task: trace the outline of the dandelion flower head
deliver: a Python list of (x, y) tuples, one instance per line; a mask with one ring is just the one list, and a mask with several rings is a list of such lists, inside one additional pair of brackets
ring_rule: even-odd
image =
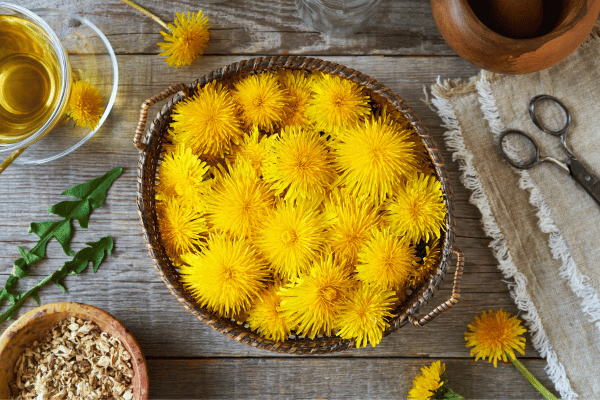
[(423, 240), (427, 241), (440, 236), (440, 232), (445, 229), (446, 206), (443, 199), (443, 194), (440, 183), (435, 176), (431, 176), (415, 173), (407, 180), (406, 184), (398, 189), (394, 200), (388, 204), (385, 219), (395, 234), (404, 236), (414, 243)]
[(416, 268), (411, 274), (411, 279), (410, 283), (413, 285), (419, 285), (430, 277), (436, 269), (439, 259), (440, 252), (441, 250), (439, 240), (435, 239), (432, 244), (426, 246), (425, 251), (425, 255), (420, 263), (416, 264)]
[(337, 169), (340, 174), (339, 184), (346, 186), (348, 190), (358, 196), (368, 196), (382, 203), (393, 192), (395, 187), (399, 185), (405, 175), (414, 169), (415, 157), (413, 150), (413, 143), (408, 140), (408, 132), (399, 129), (397, 124), (393, 120), (380, 118), (368, 120), (349, 129), (344, 133), (343, 138), (332, 143), (336, 157)]
[(335, 327), (335, 323), (351, 289), (353, 288), (354, 282), (341, 264), (335, 262), (331, 254), (323, 256), (314, 263), (308, 273), (304, 275), (295, 283), (286, 285), (279, 292), (282, 298), (280, 308), (281, 314), (297, 327), (299, 334), (313, 338), (318, 334), (329, 334)]
[(214, 234), (209, 238), (206, 249), (201, 252), (184, 253), (181, 257), (185, 264), (180, 267), (181, 279), (184, 285), (202, 306), (222, 317), (232, 317), (249, 308), (254, 300), (264, 288), (269, 275), (267, 267), (258, 256), (250, 244), (245, 239), (233, 239), (221, 234)]
[(435, 398), (436, 393), (444, 386), (445, 365), (439, 361), (435, 361), (429, 366), (425, 366), (421, 368), (421, 373), (414, 378), (413, 382), (413, 386), (408, 395), (408, 400), (429, 400)]
[(297, 127), (286, 127), (278, 137), (273, 140), (267, 154), (263, 171), (265, 181), (270, 183), (277, 196), (285, 193), (284, 199), (293, 200), (299, 198), (314, 199), (323, 197), (335, 179), (336, 175), (329, 149), (325, 140), (319, 133), (311, 129), (304, 129)]
[(303, 71), (295, 70), (286, 70), (279, 79), (283, 88), (287, 90), (289, 99), (286, 114), (282, 122), (282, 127), (291, 126), (297, 126), (306, 127), (309, 123), (307, 112), (309, 102), (312, 97), (311, 81)]
[(487, 310), (477, 317), (468, 325), (469, 331), (465, 333), (466, 347), (473, 347), (470, 351), (471, 356), (475, 355), (477, 361), (479, 358), (486, 359), (497, 367), (497, 360), (508, 361), (507, 356), (513, 359), (516, 358), (513, 350), (517, 350), (520, 354), (524, 354), (525, 338), (521, 336), (527, 330), (521, 325), (521, 321), (511, 314), (500, 309), (501, 310)]
[(207, 236), (208, 228), (206, 220), (203, 215), (198, 212), (197, 208), (183, 199), (176, 197), (166, 197), (164, 200), (157, 203), (158, 224), (161, 235), (162, 242), (167, 253), (171, 258), (178, 259), (181, 254), (195, 250), (196, 248), (203, 247), (205, 238)]
[(213, 189), (207, 197), (207, 218), (215, 229), (240, 237), (248, 237), (260, 227), (267, 211), (273, 207), (275, 199), (272, 192), (264, 182), (257, 175), (249, 160), (241, 159), (233, 166), (229, 166), (228, 171), (223, 171), (215, 181)]
[(274, 210), (268, 213), (264, 219), (264, 223), (260, 229), (256, 241), (257, 246), (263, 255), (271, 264), (275, 272), (285, 279), (293, 280), (308, 270), (311, 262), (319, 258), (326, 242), (326, 230), (328, 222), (324, 215), (318, 211), (318, 204), (307, 201), (286, 202), (281, 200)]
[(104, 111), (104, 102), (101, 94), (98, 88), (92, 84), (84, 81), (75, 81), (72, 86), (70, 96), (68, 101), (69, 115), (75, 122), (77, 126), (83, 127), (87, 126), (90, 130), (95, 130)]
[(307, 114), (310, 121), (315, 125), (318, 130), (322, 130), (327, 133), (331, 133), (340, 127), (348, 125), (353, 125), (357, 123), (371, 112), (368, 102), (369, 97), (362, 93), (362, 89), (359, 85), (352, 81), (333, 75), (322, 73), (319, 78), (314, 78), (312, 83), (313, 95), (309, 103)]
[(180, 196), (193, 196), (197, 193), (205, 191), (209, 184), (207, 180), (208, 176), (209, 167), (196, 156), (192, 152), (190, 148), (180, 145), (169, 151), (166, 152), (160, 165), (159, 174), (159, 183), (157, 186), (157, 190), (166, 195), (173, 194)]
[(196, 95), (176, 104), (172, 114), (173, 120), (171, 124), (173, 141), (177, 143), (182, 143), (191, 148), (196, 155), (204, 153), (221, 156), (229, 150), (232, 142), (237, 144), (244, 133), (240, 128), (240, 122), (237, 118), (236, 106), (227, 88), (213, 81), (200, 89)]
[(168, 24), (169, 32), (161, 32), (163, 39), (167, 42), (162, 42), (158, 43), (159, 48), (165, 51), (158, 54), (166, 57), (165, 61), (171, 66), (178, 67), (184, 65), (189, 65), (203, 54), (207, 47), (210, 36), (209, 29), (210, 27), (208, 19), (201, 10), (197, 13), (190, 12), (186, 13), (176, 13), (176, 17), (173, 24)]
[(269, 71), (264, 73), (252, 75), (248, 76), (239, 82), (235, 84), (235, 91), (232, 93), (242, 113), (242, 117), (247, 126), (256, 126), (269, 132), (272, 132), (277, 123), (281, 122), (287, 111), (287, 107), (288, 97), (286, 92), (280, 85), (275, 75)]
[(345, 339), (355, 339), (357, 347), (366, 346), (368, 342), (374, 347), (381, 341), (384, 331), (389, 325), (386, 319), (394, 316), (391, 312), (394, 306), (395, 296), (395, 292), (379, 287), (362, 283), (348, 296), (348, 300), (341, 309), (337, 324), (340, 330), (337, 335)]
[(388, 228), (382, 231), (376, 230), (371, 231), (371, 237), (358, 254), (358, 263), (356, 266), (357, 279), (370, 284), (397, 291), (404, 287), (408, 284), (410, 275), (414, 268), (414, 264), (417, 260), (414, 250), (404, 238), (400, 238), (392, 234)]
[(260, 131), (257, 126), (253, 126), (240, 144), (240, 145), (233, 154), (234, 159), (245, 159), (249, 160), (252, 166), (260, 177), (264, 168), (268, 145), (271, 141), (271, 137), (265, 135), (261, 135)]
[(260, 332), (262, 336), (275, 341), (285, 341), (289, 336), (293, 327), (281, 313), (278, 309), (281, 302), (281, 297), (276, 293), (281, 289), (281, 284), (278, 280), (261, 293), (259, 297), (254, 303), (248, 313), (247, 323), (251, 329)]

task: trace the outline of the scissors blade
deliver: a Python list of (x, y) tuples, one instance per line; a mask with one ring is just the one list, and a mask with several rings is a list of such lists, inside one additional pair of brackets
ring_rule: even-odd
[(596, 202), (600, 205), (600, 179), (593, 174), (577, 159), (574, 158), (570, 160), (569, 168), (571, 176), (589, 193)]

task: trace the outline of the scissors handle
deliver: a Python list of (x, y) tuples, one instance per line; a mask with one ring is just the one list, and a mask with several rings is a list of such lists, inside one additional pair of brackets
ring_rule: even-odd
[(600, 179), (589, 171), (578, 159), (572, 158), (569, 165), (570, 173), (574, 180), (578, 182), (592, 197), (600, 206)]
[[(572, 123), (572, 118), (569, 109), (558, 99), (552, 96), (543, 94), (542, 95), (538, 95), (532, 98), (529, 103), (529, 114), (533, 122), (538, 128), (544, 132), (554, 136), (561, 137), (564, 145), (564, 136), (570, 127)], [(553, 130), (549, 128), (540, 121), (536, 112), (536, 108), (537, 104), (542, 101), (548, 101), (556, 104), (564, 111), (565, 115), (565, 123), (562, 128), (557, 130)]]

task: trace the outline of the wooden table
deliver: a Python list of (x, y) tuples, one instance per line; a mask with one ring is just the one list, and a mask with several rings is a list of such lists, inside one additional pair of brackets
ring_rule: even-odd
[[(230, 0), (217, 4), (204, 4), (203, 0), (138, 1), (166, 21), (173, 22), (175, 12), (203, 9), (212, 26), (210, 45), (204, 57), (190, 67), (170, 68), (158, 54), (156, 43), (162, 40), (159, 25), (117, 0), (18, 0), (21, 6), (59, 8), (83, 15), (97, 25), (109, 38), (117, 55), (120, 72), (119, 92), (113, 110), (100, 132), (74, 153), (44, 166), (10, 166), (0, 177), (0, 273), (3, 283), (19, 253), (16, 247), (32, 248), (37, 238), (28, 232), (30, 222), (51, 219), (46, 208), (66, 198), (59, 195), (64, 189), (98, 176), (118, 165), (125, 170), (110, 190), (104, 207), (93, 212), (88, 231), (76, 227), (72, 248), (78, 249), (104, 235), (113, 235), (116, 249), (95, 274), (90, 271), (66, 279), (68, 294), (51, 285), (40, 292), (41, 302), (72, 301), (87, 303), (105, 309), (123, 322), (137, 336), (149, 365), (151, 398), (179, 399), (198, 398), (305, 398), (380, 399), (405, 398), (419, 369), (437, 359), (445, 363), (450, 387), (470, 399), (510, 399), (541, 398), (511, 364), (501, 363), (497, 367), (470, 357), (463, 336), (469, 322), (484, 310), (502, 308), (516, 315), (518, 311), (510, 296), (481, 226), (479, 211), (468, 202), (470, 194), (459, 181), (460, 171), (444, 144), (441, 121), (425, 102), (424, 87), (429, 87), (439, 78), (468, 78), (479, 70), (458, 57), (445, 43), (435, 25), (428, 0), (384, 0), (372, 25), (365, 31), (345, 39), (327, 38), (313, 31), (299, 17), (294, 0)], [(456, 246), (464, 252), (466, 263), (459, 304), (422, 328), (407, 325), (382, 340), (381, 345), (324, 356), (289, 356), (254, 349), (216, 333), (189, 313), (168, 290), (153, 266), (142, 237), (136, 203), (136, 181), (138, 170), (138, 152), (132, 143), (141, 103), (175, 82), (189, 83), (213, 70), (237, 61), (259, 56), (288, 54), (318, 57), (356, 69), (386, 85), (412, 105), (442, 149), (454, 191), (456, 210)], [(554, 387), (544, 371), (545, 363), (528, 342), (523, 363), (550, 390)], [(49, 246), (48, 257), (32, 274), (39, 279), (58, 268), (66, 260), (55, 240)], [(426, 310), (446, 300), (450, 295), (451, 279), (449, 275)], [(19, 315), (37, 306), (30, 299)], [(33, 284), (33, 278), (21, 280), (24, 286)]]

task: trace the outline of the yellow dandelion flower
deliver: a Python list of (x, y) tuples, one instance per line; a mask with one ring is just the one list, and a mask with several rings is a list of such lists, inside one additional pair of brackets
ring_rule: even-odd
[(280, 201), (274, 211), (269, 212), (264, 218), (264, 223), (259, 231), (256, 241), (256, 245), (264, 256), (271, 264), (275, 272), (280, 274), (282, 278), (293, 280), (298, 276), (308, 270), (311, 262), (318, 258), (326, 242), (326, 228), (328, 224), (323, 214), (319, 213), (316, 205), (307, 201), (287, 202)]
[(371, 237), (358, 254), (358, 263), (356, 266), (356, 278), (361, 281), (374, 285), (393, 290), (400, 290), (408, 284), (411, 273), (414, 268), (414, 264), (417, 260), (413, 248), (411, 248), (405, 239), (399, 238), (391, 233), (389, 229), (382, 230), (384, 231), (375, 230), (371, 232)]
[(359, 196), (368, 196), (380, 202), (393, 193), (394, 188), (399, 185), (405, 175), (415, 167), (415, 156), (413, 152), (413, 143), (408, 140), (408, 132), (399, 129), (398, 125), (389, 119), (371, 119), (346, 131), (343, 136), (343, 140), (337, 140), (332, 143), (335, 153), (337, 169), (340, 174), (339, 184), (346, 186), (349, 191)]
[(270, 136), (264, 135), (261, 136), (260, 130), (255, 126), (250, 129), (249, 133), (245, 136), (243, 141), (232, 154), (233, 161), (240, 159), (245, 159), (249, 160), (252, 166), (259, 176), (261, 176), (265, 163), (267, 152), (267, 147), (271, 140)]
[(439, 258), (441, 249), (440, 245), (439, 240), (435, 239), (431, 245), (427, 245), (425, 249), (425, 255), (420, 263), (416, 264), (416, 269), (412, 271), (410, 281), (411, 285), (419, 285), (427, 280), (435, 271), (438, 265)]
[(395, 234), (404, 236), (413, 243), (423, 240), (427, 241), (440, 237), (440, 232), (445, 229), (446, 206), (443, 200), (443, 194), (440, 183), (435, 176), (429, 176), (414, 173), (412, 177), (408, 179), (405, 186), (398, 189), (394, 200), (387, 205), (385, 219)]
[(190, 203), (183, 199), (176, 197), (168, 197), (157, 203), (157, 208), (158, 224), (162, 242), (169, 257), (176, 259), (183, 253), (192, 251), (198, 247), (202, 247), (208, 230), (207, 224), (205, 218)]
[(354, 281), (340, 264), (335, 262), (331, 254), (327, 254), (315, 262), (308, 273), (299, 278), (295, 283), (284, 286), (279, 292), (282, 298), (280, 306), (280, 313), (291, 323), (297, 327), (298, 333), (312, 339), (318, 334), (329, 335), (335, 327), (335, 323), (350, 291), (352, 290)]
[(209, 167), (195, 155), (193, 154), (191, 149), (178, 144), (172, 151), (167, 151), (163, 157), (159, 170), (159, 183), (156, 189), (161, 193), (168, 195), (173, 194), (180, 196), (193, 196), (197, 193), (206, 191), (208, 184), (207, 179)]
[(435, 361), (429, 366), (425, 366), (421, 368), (421, 373), (414, 378), (413, 382), (413, 386), (408, 395), (408, 400), (428, 400), (436, 398), (442, 398), (435, 395), (442, 389), (443, 391), (445, 370), (445, 365), (439, 361)]
[(384, 330), (390, 326), (386, 319), (394, 316), (391, 312), (394, 306), (395, 296), (395, 292), (379, 287), (362, 283), (348, 296), (348, 300), (341, 309), (337, 324), (339, 330), (337, 335), (345, 339), (355, 339), (357, 347), (365, 346), (369, 343), (374, 347), (382, 340)]
[(264, 180), (270, 184), (276, 195), (285, 194), (285, 200), (293, 200), (300, 198), (316, 199), (324, 196), (335, 179), (336, 175), (333, 165), (333, 158), (330, 153), (325, 140), (318, 132), (296, 127), (286, 127), (277, 138), (272, 141), (271, 147), (268, 151), (263, 170)]
[(345, 196), (338, 189), (330, 194), (329, 200), (324, 204), (324, 212), (332, 222), (329, 231), (330, 236), (329, 243), (337, 256), (346, 261), (353, 266), (356, 262), (358, 253), (369, 238), (371, 230), (379, 225), (379, 220), (377, 210), (369, 200)]
[(214, 228), (240, 237), (247, 237), (255, 233), (262, 224), (266, 214), (274, 205), (274, 196), (267, 186), (258, 176), (248, 160), (239, 160), (234, 167), (230, 167), (230, 174), (224, 171), (215, 181), (213, 190), (207, 197), (207, 218)]
[(266, 290), (261, 293), (259, 297), (254, 303), (249, 311), (246, 321), (251, 329), (260, 333), (264, 337), (276, 341), (285, 341), (289, 336), (293, 327), (282, 314), (278, 311), (281, 301), (281, 297), (277, 293), (281, 287), (281, 283), (277, 280), (274, 284), (269, 286)]
[(286, 70), (281, 73), (280, 80), (283, 88), (287, 90), (289, 98), (288, 105), (285, 116), (281, 124), (282, 127), (291, 126), (307, 127), (309, 120), (307, 114), (308, 105), (312, 95), (311, 82), (305, 72), (297, 70)]
[(176, 104), (173, 109), (171, 127), (171, 136), (174, 142), (184, 144), (192, 149), (194, 153), (199, 154), (206, 153), (212, 155), (218, 155), (222, 157), (224, 153), (230, 149), (231, 143), (238, 143), (243, 134), (237, 115), (236, 108), (228, 89), (213, 81), (199, 90), (196, 95)]
[[(414, 152), (416, 161), (414, 167), (414, 172), (421, 173), (428, 175), (435, 175), (434, 169), (431, 162), (431, 159), (427, 151), (425, 146), (416, 132), (412, 131), (408, 138), (408, 140), (414, 143)], [(411, 174), (408, 174), (409, 177)]]
[(511, 314), (500, 309), (501, 310), (485, 310), (481, 315), (476, 317), (467, 327), (471, 330), (465, 333), (466, 347), (473, 347), (470, 351), (471, 356), (475, 355), (477, 361), (479, 358), (486, 359), (497, 367), (497, 359), (507, 362), (507, 355), (512, 359), (516, 359), (515, 355), (513, 350), (517, 350), (520, 354), (524, 354), (525, 338), (521, 336), (527, 330), (521, 325), (521, 321)]
[(338, 127), (349, 125), (354, 125), (371, 112), (368, 103), (369, 96), (362, 94), (362, 88), (354, 82), (340, 77), (328, 74), (322, 73), (321, 76), (312, 80), (312, 88), (314, 93), (309, 103), (307, 110), (307, 115), (310, 121), (315, 125), (318, 130), (322, 130), (327, 133), (331, 133)]
[(273, 131), (274, 126), (282, 120), (287, 111), (287, 107), (288, 97), (285, 91), (278, 82), (274, 74), (269, 72), (266, 72), (261, 74), (251, 75), (243, 79), (235, 85), (235, 89), (232, 93), (237, 103), (241, 110), (242, 117), (247, 126), (256, 126), (269, 132)]
[(201, 10), (197, 13), (190, 12), (186, 13), (176, 13), (176, 17), (173, 24), (168, 24), (169, 32), (160, 32), (166, 42), (156, 43), (164, 51), (158, 54), (166, 57), (165, 61), (171, 66), (177, 67), (184, 65), (189, 65), (203, 54), (207, 47), (210, 36), (209, 29), (210, 27), (208, 19)]
[(209, 238), (206, 249), (201, 253), (185, 253), (181, 257), (185, 264), (180, 267), (181, 279), (184, 286), (202, 306), (222, 317), (232, 317), (249, 308), (253, 301), (265, 287), (269, 276), (268, 270), (263, 261), (259, 258), (251, 245), (245, 239), (231, 239), (217, 233)]
[(77, 126), (84, 127), (86, 126), (93, 131), (97, 126), (101, 117), (104, 112), (104, 102), (99, 89), (90, 83), (83, 81), (75, 81), (72, 86), (68, 104), (68, 114), (75, 122)]

